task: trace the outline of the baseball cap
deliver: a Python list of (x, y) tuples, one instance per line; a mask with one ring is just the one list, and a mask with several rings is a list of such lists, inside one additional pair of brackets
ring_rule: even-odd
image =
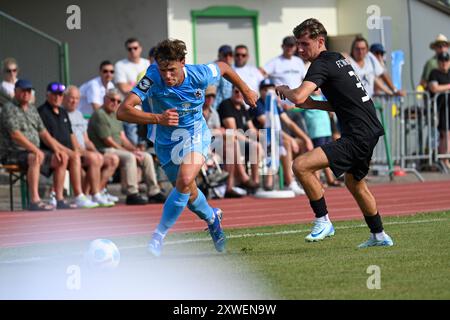
[(222, 45), (219, 49), (219, 51), (218, 49), (219, 54), (232, 54), (233, 51), (231, 46), (227, 45)]
[(297, 42), (295, 37), (293, 36), (288, 36), (284, 38), (282, 42), (283, 45), (290, 46), (296, 45)]
[(370, 52), (374, 53), (378, 53), (380, 52), (384, 54), (386, 52), (383, 45), (379, 43), (375, 43), (370, 46)]
[(47, 88), (47, 92), (54, 93), (62, 93), (64, 92), (66, 88), (65, 85), (59, 82), (52, 82), (48, 84)]
[(275, 83), (270, 79), (268, 78), (263, 80), (262, 80), (259, 85), (259, 88), (260, 90), (266, 87), (275, 87)]
[(450, 59), (450, 54), (447, 52), (443, 52), (441, 53), (437, 56), (437, 60), (440, 61), (449, 61)]
[(208, 86), (206, 90), (205, 91), (205, 96), (212, 95), (214, 95), (215, 97), (216, 93), (216, 87), (214, 86)]
[(28, 80), (24, 79), (20, 79), (16, 81), (15, 86), (16, 90), (17, 88), (22, 89), (34, 89), (32, 83)]

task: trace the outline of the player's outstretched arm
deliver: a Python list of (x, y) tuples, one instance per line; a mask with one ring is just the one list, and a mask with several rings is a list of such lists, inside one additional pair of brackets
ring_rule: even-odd
[(317, 89), (317, 85), (315, 83), (308, 81), (303, 81), (300, 87), (294, 89), (290, 89), (287, 85), (277, 86), (276, 88), (276, 92), (278, 96), (282, 99), (287, 99), (294, 103), (295, 103), (296, 107), (306, 109), (316, 109), (333, 112), (334, 111), (332, 107), (328, 102), (324, 101), (316, 101), (310, 98), (310, 95)]
[(305, 103), (311, 94), (317, 89), (317, 85), (315, 83), (308, 81), (303, 81), (300, 87), (291, 90), (288, 86), (284, 85), (276, 87), (276, 92), (280, 97), (282, 99), (287, 99), (294, 103), (294, 104), (299, 105)]
[(158, 124), (168, 126), (178, 126), (178, 114), (175, 108), (164, 111), (162, 114), (155, 114), (141, 111), (134, 107), (142, 104), (141, 99), (135, 94), (131, 92), (127, 96), (119, 107), (117, 111), (117, 119), (123, 121), (131, 123), (144, 124)]
[(220, 70), (222, 76), (233, 84), (242, 92), (245, 102), (251, 107), (256, 107), (256, 103), (258, 99), (258, 94), (250, 89), (247, 85), (231, 67), (227, 64), (223, 62), (219, 61), (217, 64)]

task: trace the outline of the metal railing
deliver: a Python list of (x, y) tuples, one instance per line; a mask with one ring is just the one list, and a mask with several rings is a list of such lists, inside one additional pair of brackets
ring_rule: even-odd
[(377, 96), (373, 98), (380, 119), (385, 129), (385, 134), (384, 138), (377, 146), (374, 151), (373, 163), (387, 166), (391, 179), (397, 170), (414, 173), (423, 182), (423, 178), (416, 168), (420, 169), (424, 166), (432, 166), (434, 162), (433, 156), (435, 145), (434, 132), (435, 124), (432, 109), (430, 106), (430, 96), (428, 92), (415, 92), (407, 92), (406, 96), (402, 97), (392, 96)]
[(49, 82), (54, 81), (60, 81), (66, 84), (70, 83), (69, 82), (68, 45), (35, 28), (0, 11), (0, 61), (8, 57), (12, 57), (17, 60), (19, 68), (19, 78), (25, 78), (33, 82), (36, 93), (36, 105), (40, 104), (45, 101), (46, 87)]
[(439, 165), (441, 170), (446, 173), (450, 172), (449, 171), (449, 167), (443, 161), (450, 159), (450, 146), (449, 142), (450, 134), (450, 110), (449, 112), (450, 104), (450, 90), (435, 95), (432, 100), (435, 125), (434, 124), (436, 140), (438, 136), (440, 141), (436, 141), (434, 148), (434, 162)]

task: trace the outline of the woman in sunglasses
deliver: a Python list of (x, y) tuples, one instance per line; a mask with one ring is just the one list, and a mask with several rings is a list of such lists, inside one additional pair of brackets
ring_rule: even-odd
[(14, 96), (14, 91), (15, 83), (17, 82), (18, 72), (18, 66), (16, 60), (13, 58), (7, 58), (2, 61), (3, 80), (0, 87), (0, 90), (5, 93), (11, 98), (15, 97)]

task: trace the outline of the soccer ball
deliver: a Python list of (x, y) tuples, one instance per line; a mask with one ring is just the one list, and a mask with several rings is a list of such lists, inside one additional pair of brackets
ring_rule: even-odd
[(120, 253), (116, 245), (112, 241), (105, 239), (96, 239), (90, 243), (86, 255), (86, 259), (89, 267), (94, 269), (101, 270), (110, 270), (114, 269), (119, 265), (120, 259)]

